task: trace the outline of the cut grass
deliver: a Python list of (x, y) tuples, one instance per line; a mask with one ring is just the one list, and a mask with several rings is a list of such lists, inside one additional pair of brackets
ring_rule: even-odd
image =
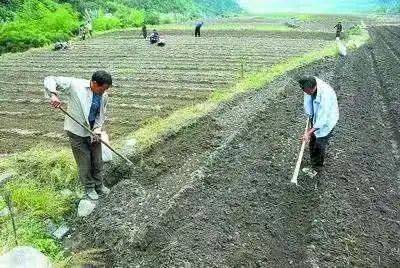
[(362, 25), (358, 25), (346, 32), (346, 36), (345, 40), (346, 42), (346, 46), (351, 49), (356, 49), (369, 42), (370, 41), (370, 37), (365, 25), (361, 24)]

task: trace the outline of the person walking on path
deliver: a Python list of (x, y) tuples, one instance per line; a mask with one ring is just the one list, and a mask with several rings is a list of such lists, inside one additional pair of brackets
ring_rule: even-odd
[(85, 27), (86, 29), (86, 33), (91, 37), (92, 37), (93, 31), (93, 29), (92, 22), (89, 20), (88, 19)]
[(340, 23), (342, 22), (338, 22), (337, 26), (336, 24), (334, 28), (336, 28), (336, 38), (339, 38), (340, 39), (343, 28), (342, 24)]
[(299, 84), (304, 93), (304, 107), (306, 115), (310, 118), (311, 126), (306, 132), (303, 137), (303, 141), (309, 142), (310, 155), (312, 167), (318, 172), (324, 165), (324, 159), (329, 139), (332, 137), (333, 131), (339, 119), (339, 112), (337, 98), (336, 94), (332, 87), (328, 84), (316, 77), (310, 76), (304, 76), (298, 80)]
[(204, 24), (204, 22), (198, 22), (195, 27), (195, 37), (200, 37), (201, 35), (201, 28)]
[(79, 36), (80, 40), (85, 40), (86, 38), (86, 33), (87, 35), (86, 30), (86, 28), (84, 24), (81, 24), (79, 30)]
[(51, 105), (55, 108), (60, 108), (62, 104), (59, 93), (63, 92), (68, 99), (68, 113), (83, 125), (87, 126), (96, 134), (93, 136), (86, 130), (67, 116), (65, 117), (64, 128), (69, 139), (74, 157), (78, 166), (79, 178), (85, 189), (85, 193), (86, 197), (92, 200), (97, 200), (100, 195), (107, 195), (110, 191), (103, 183), (102, 173), (103, 169), (102, 152), (100, 140), (99, 140), (105, 120), (105, 116), (108, 97), (107, 91), (112, 85), (112, 78), (110, 74), (104, 71), (96, 71), (92, 76), (91, 81), (69, 77), (59, 77), (49, 76), (44, 79), (45, 94), (50, 100)]
[(147, 29), (146, 25), (143, 25), (142, 28), (142, 34), (144, 39), (146, 40), (147, 38), (148, 32), (147, 34)]

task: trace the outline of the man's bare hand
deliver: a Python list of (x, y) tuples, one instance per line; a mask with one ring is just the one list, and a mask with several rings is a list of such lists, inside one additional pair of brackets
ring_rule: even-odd
[(92, 144), (96, 144), (101, 142), (101, 136), (99, 134), (95, 134), (91, 136), (91, 142)]
[(309, 143), (311, 139), (314, 134), (314, 133), (317, 129), (315, 128), (311, 128), (307, 130), (303, 136), (302, 139), (303, 142)]
[(50, 104), (55, 108), (60, 108), (62, 103), (61, 102), (61, 101), (58, 96), (57, 96), (53, 94), (52, 93), (51, 100)]
[(310, 142), (312, 133), (307, 132), (303, 135), (302, 140), (303, 142), (308, 143)]
[(93, 131), (94, 135), (92, 137), (92, 143), (100, 143), (101, 141), (101, 128), (95, 128)]

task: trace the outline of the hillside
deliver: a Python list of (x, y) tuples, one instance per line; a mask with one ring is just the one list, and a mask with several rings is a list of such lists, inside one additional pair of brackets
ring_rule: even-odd
[(40, 2), (49, 7), (55, 6), (57, 2), (61, 4), (65, 3), (70, 4), (75, 8), (73, 9), (83, 16), (85, 9), (94, 10), (103, 9), (110, 12), (115, 11), (116, 6), (157, 12), (160, 13), (178, 13), (193, 16), (206, 16), (219, 15), (225, 13), (240, 12), (240, 8), (238, 4), (235, 0), (218, 0), (214, 1), (206, 0), (129, 0), (110, 1), (94, 0), (85, 1), (79, 0), (61, 0), (57, 1), (51, 0), (39, 0), (35, 1), (15, 0), (0, 0), (0, 21), (12, 21), (17, 16), (18, 12), (25, 3), (31, 2), (33, 7), (35, 2)]

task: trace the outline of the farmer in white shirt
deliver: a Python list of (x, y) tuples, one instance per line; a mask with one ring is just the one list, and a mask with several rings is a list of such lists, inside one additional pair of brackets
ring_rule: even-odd
[(332, 135), (333, 130), (337, 123), (339, 118), (339, 112), (336, 94), (332, 87), (323, 81), (313, 76), (304, 76), (299, 81), (300, 86), (305, 94), (304, 95), (304, 107), (306, 115), (310, 117), (312, 123), (310, 127), (303, 137), (304, 141), (309, 142), (311, 163), (314, 169), (319, 170), (324, 164), (324, 160), (325, 152), (329, 139)]
[(99, 139), (104, 122), (108, 96), (106, 91), (112, 86), (112, 78), (110, 74), (104, 71), (96, 71), (93, 75), (91, 81), (69, 77), (56, 77), (50, 76), (45, 78), (44, 82), (45, 92), (46, 96), (51, 99), (51, 105), (55, 108), (61, 107), (60, 92), (64, 93), (68, 100), (68, 113), (83, 125), (87, 126), (97, 135), (93, 138), (90, 133), (85, 129), (68, 117), (65, 117), (64, 128), (70, 141), (74, 157), (77, 163), (80, 180), (85, 188), (86, 197), (93, 200), (97, 200), (100, 195), (108, 194), (110, 190), (103, 185), (102, 172), (103, 166), (101, 146)]

